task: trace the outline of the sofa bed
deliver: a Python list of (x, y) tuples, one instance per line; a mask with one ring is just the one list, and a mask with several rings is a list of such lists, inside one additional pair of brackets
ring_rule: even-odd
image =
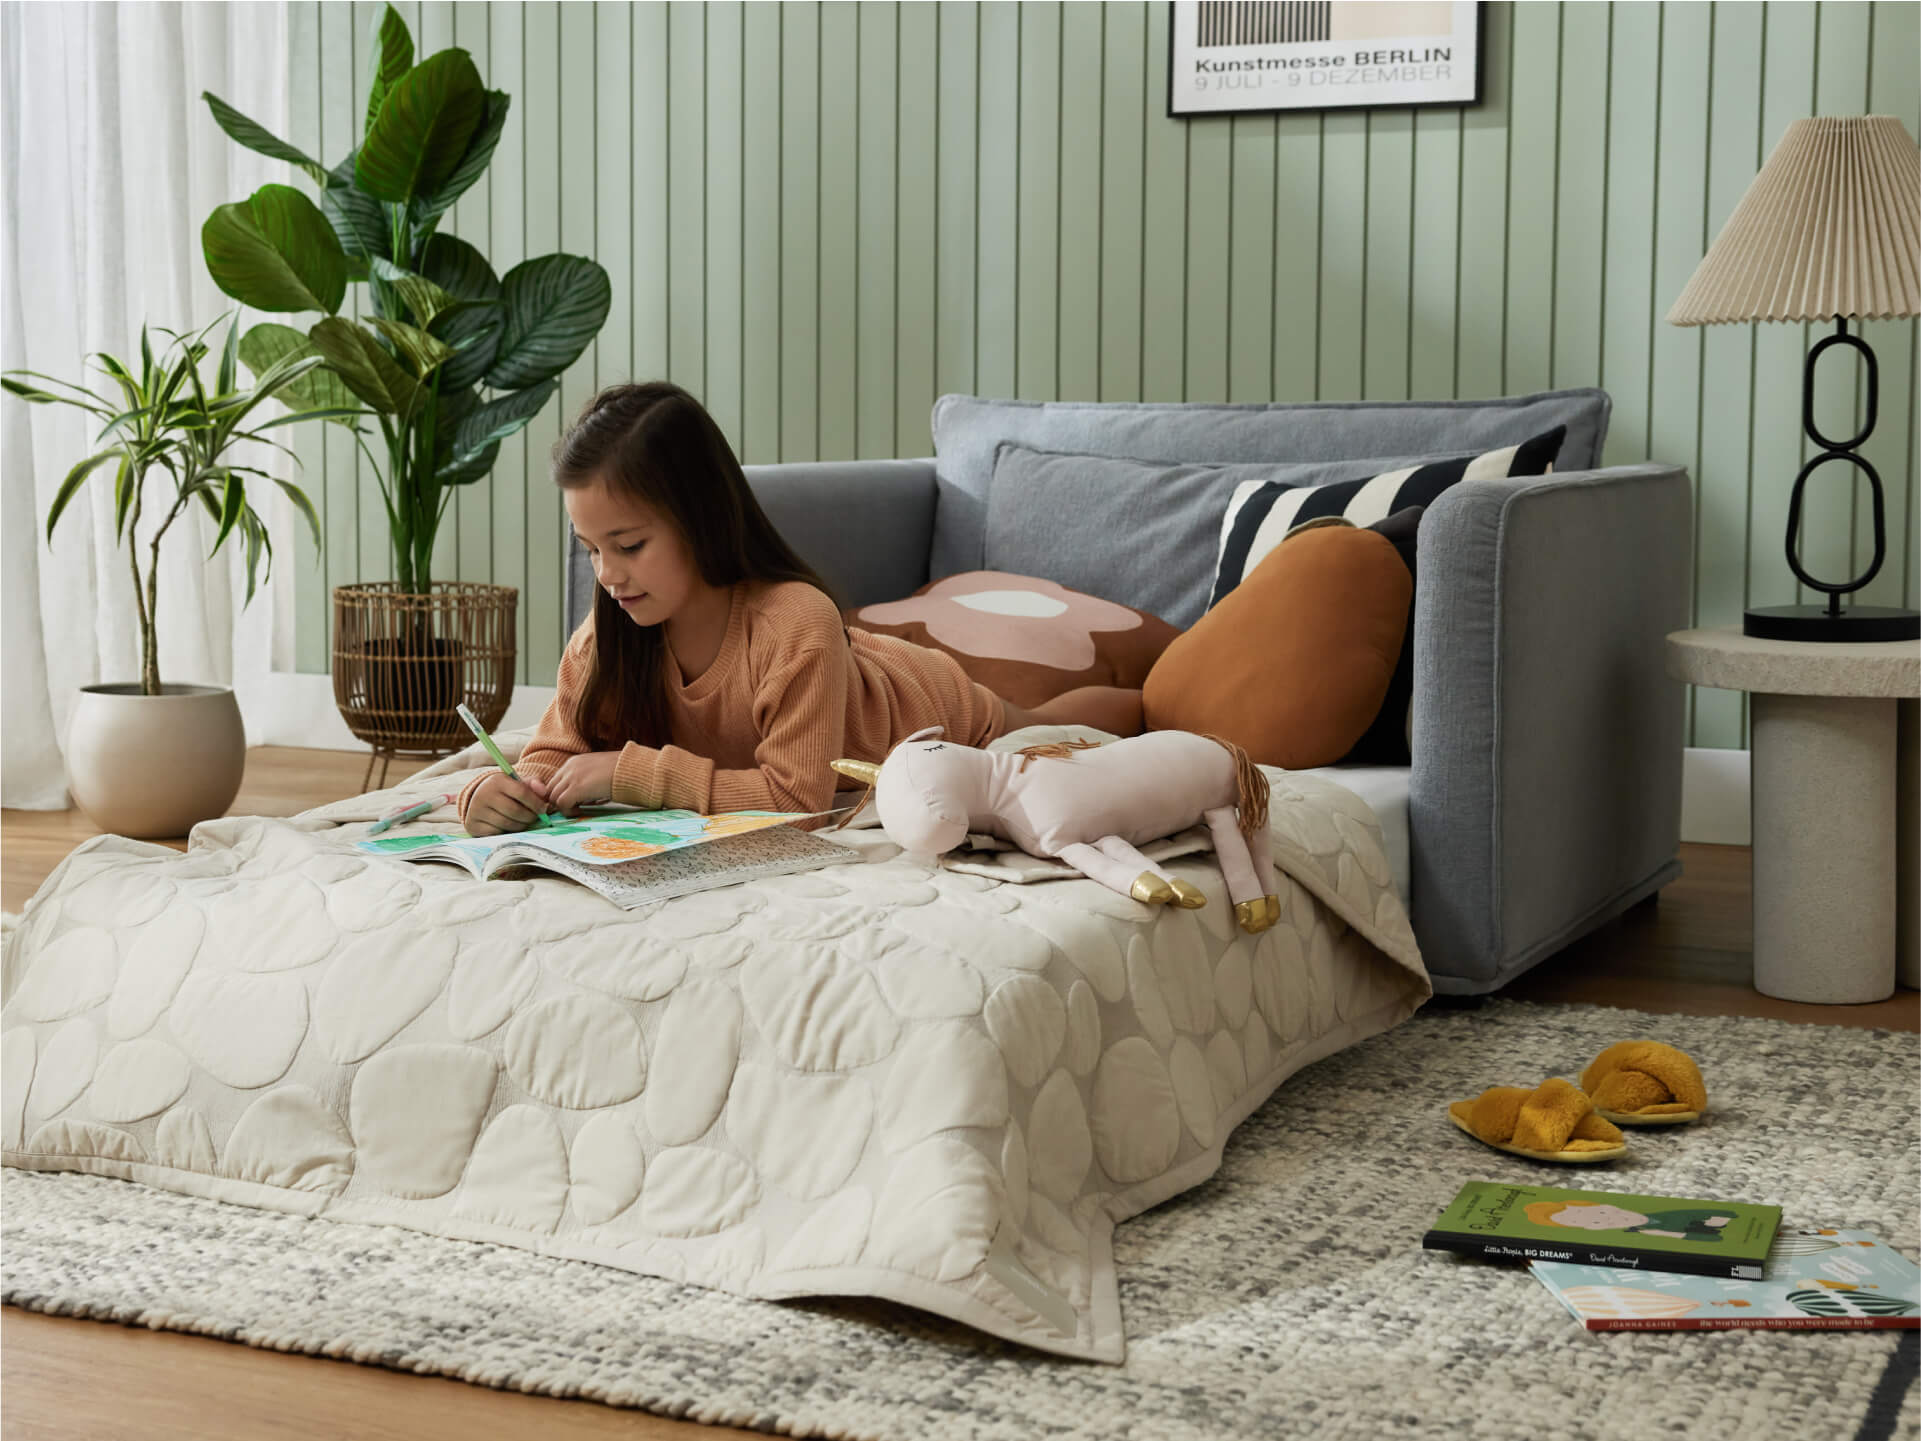
[[(544, 874), (476, 882), (457, 870), (356, 854), (369, 822), (402, 800), (447, 789), (480, 759), (459, 754), (393, 788), (281, 818), (228, 817), (196, 826), (186, 853), (113, 835), (85, 841), (54, 869), (7, 938), (0, 1025), (5, 1165), (93, 1174), (331, 1221), (398, 1225), (457, 1240), (495, 1242), (765, 1298), (835, 1294), (884, 1296), (1059, 1355), (1114, 1362), (1125, 1356), (1112, 1227), (1212, 1175), (1236, 1125), (1302, 1066), (1398, 1024), (1433, 994), (1422, 924), (1459, 989), (1487, 988), (1673, 874), (1673, 819), (1616, 803), (1678, 765), (1678, 702), (1646, 637), (1671, 620), (1672, 579), (1635, 570), (1685, 553), (1685, 477), (1651, 466), (1449, 492), (1417, 593), (1415, 750), (1407, 781), (1265, 767), (1281, 916), (1259, 935), (1239, 930), (1203, 841), (1177, 836), (1147, 851), (1208, 896), (1200, 910), (1145, 905), (1017, 853), (918, 859), (861, 823), (831, 833), (845, 863), (619, 911), (579, 885)], [(749, 476), (776, 522), (850, 600), (903, 595), (940, 569), (981, 565), (986, 530), (955, 425), (987, 413), (1059, 448), (1130, 434), (1063, 406), (1079, 429), (1056, 431), (1043, 408), (947, 397), (936, 414), (942, 460), (757, 468)], [(1580, 392), (1483, 408), (1437, 407), (1468, 450), (1554, 414), (1598, 450), (1606, 400)], [(1182, 407), (1182, 436), (1142, 406), (1155, 455), (1262, 464), (1241, 424), (1280, 407)], [(1431, 453), (1437, 418), (1403, 416), (1381, 433), (1339, 417), (1365, 455)], [(1079, 727), (1028, 727), (996, 748), (1103, 737)], [(1612, 563), (1614, 600), (1576, 592)], [(1110, 533), (1112, 566), (1154, 566)], [(458, 826), (444, 807), (407, 825), (422, 832)], [(1258, 448), (1286, 460), (1281, 431)]]

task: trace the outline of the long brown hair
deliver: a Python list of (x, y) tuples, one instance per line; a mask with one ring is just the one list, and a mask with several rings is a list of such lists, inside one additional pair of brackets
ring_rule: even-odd
[[(765, 515), (722, 431), (691, 393), (668, 381), (610, 385), (588, 401), (552, 449), (552, 478), (564, 491), (604, 480), (612, 493), (645, 503), (681, 533), (703, 582), (722, 587), (749, 580), (806, 582), (835, 600), (828, 584), (793, 551)], [(665, 679), (668, 657), (662, 625), (635, 625), (602, 586), (594, 585), (592, 660), (572, 718), (577, 732), (592, 743), (618, 746), (629, 740), (652, 746), (667, 744), (670, 730)]]

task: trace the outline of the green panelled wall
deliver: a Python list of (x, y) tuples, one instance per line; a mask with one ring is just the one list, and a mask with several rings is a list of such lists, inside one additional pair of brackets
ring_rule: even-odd
[[(1660, 319), (1789, 121), (1810, 113), (1889, 113), (1921, 132), (1921, 7), (1913, 3), (1489, 3), (1482, 105), (1462, 110), (1336, 111), (1176, 120), (1165, 117), (1168, 23), (1165, 3), (421, 3), (399, 3), (421, 54), (458, 44), (514, 103), (490, 172), (452, 209), (449, 226), (505, 269), (554, 249), (594, 256), (613, 276), (614, 308), (597, 342), (564, 376), (559, 398), (448, 511), (434, 573), (519, 586), (521, 679), (550, 685), (564, 641), (561, 602), (566, 524), (545, 461), (566, 418), (603, 383), (665, 375), (702, 396), (745, 462), (930, 455), (930, 403), (948, 390), (1030, 398), (1242, 401), (1477, 396), (1599, 384), (1615, 398), (1607, 462), (1658, 457), (1696, 476), (1696, 621), (1732, 623), (1745, 605), (1805, 600), (1780, 554), (1792, 477), (1809, 450), (1798, 423), (1803, 354), (1824, 328), (1785, 324), (1676, 329)], [(326, 671), (330, 586), (391, 576), (380, 497), (346, 434), (294, 428), (326, 536), (323, 556), (282, 544), (297, 577), (297, 667)], [(378, 5), (293, 0), (291, 72), (293, 142), (336, 161), (355, 143)], [(1916, 323), (1868, 323), (1881, 368), (1880, 420), (1867, 449), (1887, 483), (1890, 556), (1864, 600), (1915, 605)], [(1872, 550), (1868, 506), (1825, 469), (1810, 493), (1803, 562), (1826, 579), (1855, 574)], [(1693, 745), (1745, 745), (1742, 695), (1701, 689), (1689, 701)], [(1817, 411), (1828, 434), (1850, 431), (1864, 382), (1831, 358), (1819, 378)]]

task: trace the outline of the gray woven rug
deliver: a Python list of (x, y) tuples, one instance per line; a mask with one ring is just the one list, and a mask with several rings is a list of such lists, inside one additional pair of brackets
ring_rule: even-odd
[[(1369, 1437), (1586, 1438), (1814, 1436), (1872, 1441), (1917, 1430), (1916, 1332), (1584, 1333), (1526, 1272), (1421, 1251), (1419, 1235), (1464, 1180), (1485, 1178), (1781, 1203), (1787, 1223), (1867, 1227), (1916, 1256), (1921, 1147), (1917, 1145), (1917, 1038), (1910, 1034), (1496, 1001), (1478, 1008), (1429, 1008), (1399, 1028), (1303, 1070), (1237, 1132), (1215, 1179), (1118, 1228), (1114, 1239), (1130, 1353), (1123, 1367), (1059, 1361), (884, 1302), (761, 1302), (496, 1246), (262, 1212), (85, 1175), (5, 1171), (0, 1191), (4, 1301), (35, 1310), (133, 1323), (785, 1434), (856, 1438), (1060, 1438)], [(1626, 1161), (1573, 1174), (1483, 1148), (1446, 1122), (1444, 1104), (1490, 1085), (1575, 1075), (1607, 1042), (1643, 1035), (1686, 1047), (1703, 1065), (1713, 1110), (1700, 1125), (1634, 1134)]]

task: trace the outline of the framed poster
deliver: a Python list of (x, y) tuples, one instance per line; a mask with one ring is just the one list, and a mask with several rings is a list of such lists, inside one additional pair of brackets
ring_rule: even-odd
[(1169, 117), (1307, 109), (1474, 104), (1479, 100), (1480, 5), (1472, 0), (1326, 0), (1322, 3), (1296, 3), (1292, 0), (1173, 0), (1170, 11), (1168, 112)]

